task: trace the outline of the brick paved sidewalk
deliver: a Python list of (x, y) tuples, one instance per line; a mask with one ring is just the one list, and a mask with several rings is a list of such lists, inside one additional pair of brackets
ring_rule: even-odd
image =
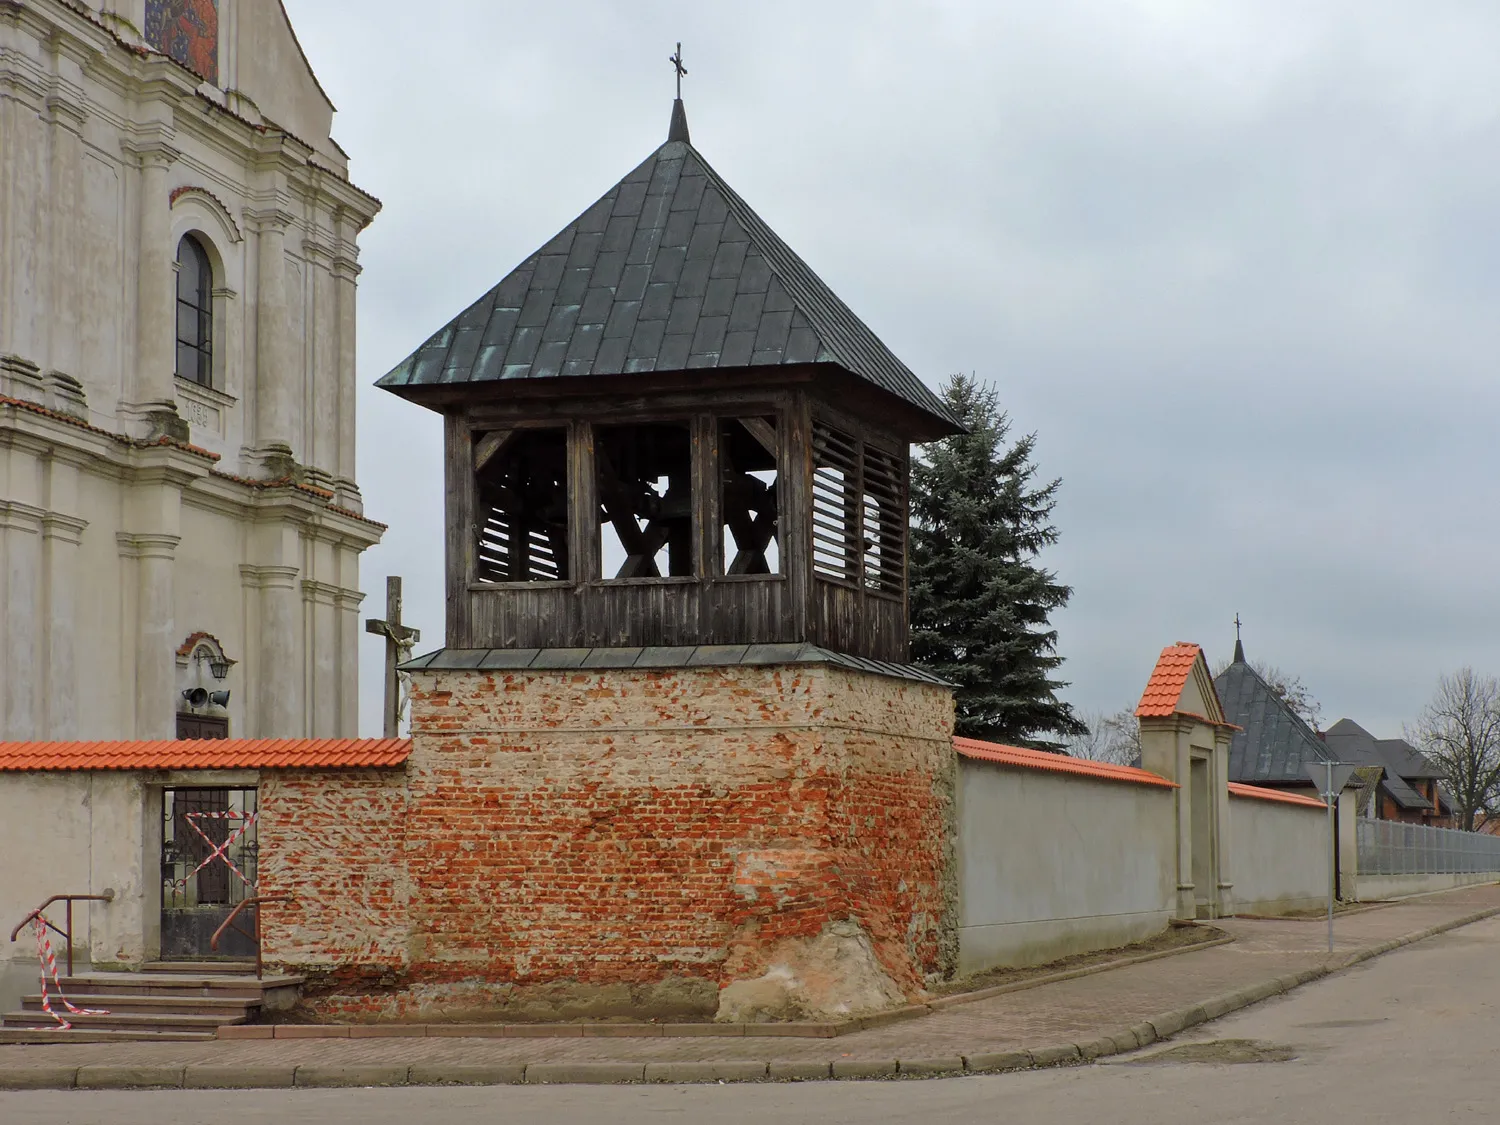
[(1500, 911), (1500, 885), (1485, 885), (1359, 910), (1336, 919), (1337, 952), (1327, 955), (1325, 921), (1229, 919), (1216, 923), (1235, 937), (1235, 942), (942, 1009), (929, 1016), (829, 1039), (701, 1037), (661, 1038), (416, 1038), (228, 1040), (214, 1042), (0, 1045), (0, 1085), (285, 1085), (370, 1085), (406, 1082), (601, 1081), (927, 1074), (1006, 1069), (1094, 1057), (1153, 1041), (1410, 940)]

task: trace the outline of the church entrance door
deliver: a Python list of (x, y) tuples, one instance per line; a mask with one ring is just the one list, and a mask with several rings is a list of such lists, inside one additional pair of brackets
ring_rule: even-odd
[(240, 913), (220, 940), (217, 951), (210, 947), (211, 938), (239, 902), (254, 895), (257, 879), (257, 789), (175, 788), (163, 791), (161, 960), (247, 959), (256, 956), (254, 906)]

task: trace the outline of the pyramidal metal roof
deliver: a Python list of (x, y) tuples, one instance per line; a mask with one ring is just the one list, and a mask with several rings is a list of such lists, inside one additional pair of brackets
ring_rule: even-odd
[(1236, 648), (1236, 660), (1214, 679), (1227, 719), (1241, 728), (1234, 733), (1230, 747), (1228, 779), (1238, 783), (1313, 784), (1303, 768), (1310, 763), (1321, 763), (1333, 757), (1317, 734), (1280, 698), (1261, 675), (1243, 659), (1243, 648)]
[(892, 352), (718, 174), (691, 144), (681, 103), (676, 102), (668, 140), (588, 209), (376, 383), (389, 389), (577, 376), (608, 376), (663, 371), (825, 363), (837, 365), (940, 421), (945, 432), (963, 428), (948, 407)]

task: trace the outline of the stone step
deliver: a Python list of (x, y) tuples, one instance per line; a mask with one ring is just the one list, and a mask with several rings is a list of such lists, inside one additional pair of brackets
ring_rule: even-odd
[(267, 974), (263, 979), (238, 975), (196, 976), (180, 973), (96, 972), (61, 977), (60, 984), (65, 993), (86, 992), (91, 994), (142, 995), (217, 996), (259, 998), (268, 990), (296, 987), (303, 983), (304, 977), (280, 974)]
[[(107, 1014), (76, 1014), (62, 1009), (57, 1012), (76, 1027), (86, 1029), (185, 1031), (200, 1031), (213, 1034), (219, 1026), (247, 1022), (244, 1016), (232, 1017), (210, 1014), (171, 1012), (142, 1013), (114, 1012)], [(44, 1013), (36, 1011), (13, 1011), (5, 1013), (0, 1025), (6, 1028), (42, 1028), (57, 1023)]]
[[(261, 1005), (259, 997), (142, 995), (105, 993), (80, 993), (68, 992), (65, 997), (76, 1006), (86, 1008), (105, 1008), (113, 1012), (151, 1013), (176, 1012), (246, 1018), (252, 1011), (258, 1011)], [(42, 1011), (42, 995), (37, 993), (23, 996), (21, 1006), (26, 1012)], [(54, 1009), (63, 1010), (56, 997), (51, 996)]]
[(85, 1043), (116, 1042), (162, 1042), (207, 1041), (215, 1038), (215, 1033), (210, 1031), (155, 1031), (143, 1029), (119, 1030), (75, 1027), (63, 1030), (54, 1022), (50, 1021), (46, 1026), (39, 1025), (35, 1028), (0, 1026), (0, 1044), (53, 1044), (62, 1042)]
[(222, 960), (178, 961), (157, 961), (144, 963), (141, 970), (146, 973), (184, 973), (207, 976), (226, 975), (254, 975), (255, 963), (253, 959), (226, 959)]

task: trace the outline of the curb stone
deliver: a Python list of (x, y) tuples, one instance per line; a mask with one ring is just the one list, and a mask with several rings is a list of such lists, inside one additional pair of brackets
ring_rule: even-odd
[(297, 1066), (294, 1075), (294, 1084), (299, 1087), (366, 1087), (400, 1085), (407, 1084), (410, 1067), (405, 1065), (355, 1064), (339, 1066), (313, 1065)]
[(592, 1063), (528, 1064), (525, 1069), (525, 1084), (611, 1084), (644, 1081), (645, 1063), (627, 1063), (596, 1062)]
[(1031, 1049), (1030, 1054), (1033, 1060), (1033, 1065), (1040, 1068), (1077, 1062), (1080, 1058), (1079, 1048), (1073, 1044), (1061, 1044), (1035, 1049)]
[[(1327, 964), (1268, 979), (1150, 1019), (1079, 1044), (1056, 1044), (1028, 1050), (902, 1061), (840, 1059), (827, 1063), (792, 1061), (765, 1063), (730, 1061), (713, 1062), (450, 1065), (238, 1066), (200, 1063), (183, 1066), (90, 1064), (78, 1066), (0, 1066), (0, 1090), (62, 1089), (343, 1087), (356, 1086), (551, 1083), (607, 1084), (652, 1081), (741, 1081), (761, 1079), (800, 1080), (908, 1077), (942, 1077), (1068, 1065), (1136, 1049), (1409, 945), (1499, 915), (1499, 907), (1479, 911), (1394, 939), (1353, 950)], [(919, 1006), (894, 1012), (886, 1023), (912, 1018)]]
[(769, 1063), (768, 1077), (773, 1080), (820, 1080), (832, 1078), (832, 1062), (821, 1063), (798, 1061), (773, 1061)]
[(839, 1059), (832, 1062), (832, 1075), (833, 1079), (893, 1077), (898, 1073), (899, 1063), (894, 1059), (886, 1061), (872, 1060)]
[(26, 1066), (0, 1069), (0, 1089), (11, 1090), (54, 1089), (71, 1089), (75, 1085), (78, 1067), (55, 1066), (45, 1067)]
[(932, 1077), (942, 1075), (962, 1074), (965, 1070), (964, 1059), (960, 1056), (948, 1056), (897, 1060), (897, 1070), (900, 1075), (916, 1077)]
[(86, 1064), (77, 1068), (76, 1088), (83, 1089), (159, 1088), (181, 1088), (184, 1080), (185, 1066), (164, 1066), (156, 1065), (126, 1066), (106, 1064)]
[(526, 1064), (479, 1064), (475, 1065), (435, 1064), (413, 1064), (410, 1068), (407, 1081), (412, 1085), (506, 1085), (524, 1083)]
[(255, 1089), (292, 1087), (295, 1083), (296, 1065), (231, 1065), (199, 1063), (187, 1065), (182, 1084), (183, 1088), (206, 1089)]
[(992, 1073), (1028, 1069), (1036, 1065), (1031, 1053), (1027, 1051), (1014, 1051), (1010, 1052), (995, 1052), (965, 1057), (966, 1069), (972, 1073)]
[(691, 1061), (652, 1063), (645, 1064), (644, 1080), (648, 1082), (682, 1083), (689, 1082), (746, 1081), (761, 1079), (768, 1077), (768, 1064), (763, 1062), (726, 1060), (722, 1061)]

